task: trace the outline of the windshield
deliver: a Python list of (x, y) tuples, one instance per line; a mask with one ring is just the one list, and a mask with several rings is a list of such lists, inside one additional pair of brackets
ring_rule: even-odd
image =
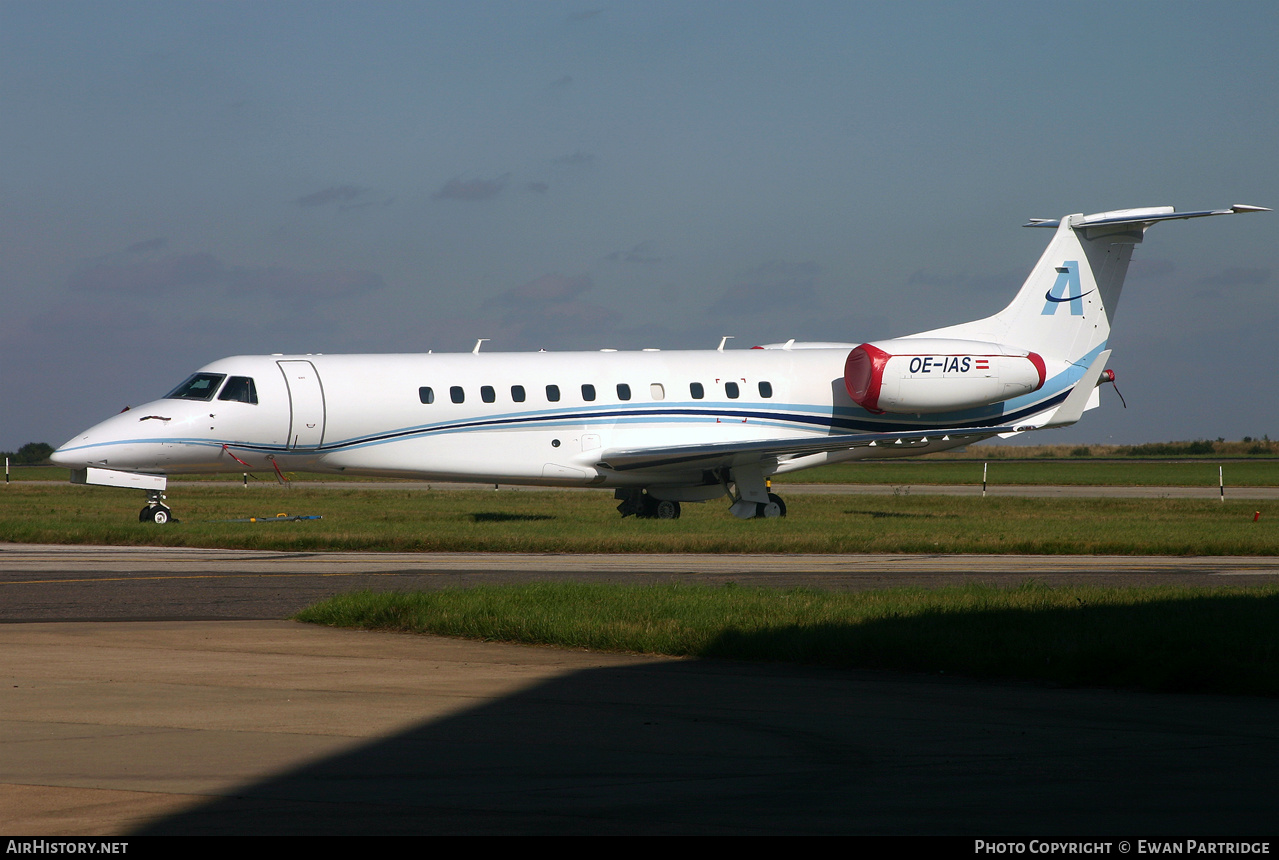
[(255, 384), (253, 378), (232, 376), (226, 384), (218, 398), (221, 401), (235, 401), (253, 404), (258, 404)]
[(193, 375), (169, 393), (163, 399), (177, 399), (203, 401), (209, 401), (225, 377), (224, 374), (198, 373)]

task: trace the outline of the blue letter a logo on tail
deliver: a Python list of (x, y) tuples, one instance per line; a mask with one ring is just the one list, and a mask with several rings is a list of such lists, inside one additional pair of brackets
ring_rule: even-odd
[(1057, 279), (1053, 286), (1046, 294), (1046, 302), (1040, 315), (1054, 315), (1061, 304), (1068, 302), (1071, 315), (1083, 316), (1082, 296), (1087, 295), (1082, 290), (1077, 261), (1065, 261), (1057, 269)]

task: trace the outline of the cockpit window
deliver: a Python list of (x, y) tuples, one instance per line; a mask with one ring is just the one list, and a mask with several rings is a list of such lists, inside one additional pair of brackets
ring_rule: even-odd
[(258, 403), (255, 384), (253, 378), (231, 376), (217, 398), (221, 401), (233, 401), (254, 404)]
[(166, 395), (165, 399), (179, 399), (201, 401), (210, 401), (222, 381), (227, 377), (223, 374), (198, 373), (193, 375), (176, 388)]

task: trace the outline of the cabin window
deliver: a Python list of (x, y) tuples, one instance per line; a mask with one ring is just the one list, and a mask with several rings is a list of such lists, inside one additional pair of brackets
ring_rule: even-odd
[(432, 387), (419, 387), (419, 398), (422, 404), (433, 404), (435, 399), (434, 393)]
[(560, 391), (558, 385), (546, 385), (546, 397), (549, 402), (558, 402), (560, 399)]
[(226, 378), (226, 374), (198, 373), (193, 375), (164, 397), (167, 399), (177, 399), (203, 401), (210, 401), (222, 381)]
[(704, 386), (699, 382), (692, 382), (690, 385), (690, 393), (693, 399), (697, 399), (699, 400), (704, 398)]
[(464, 394), (464, 389), (460, 386), (452, 386), (450, 389), (450, 396), (453, 403), (460, 404), (464, 402), (465, 395)]
[(481, 386), (481, 397), (483, 402), (487, 403), (491, 403), (495, 402), (495, 389), (491, 386)]
[(217, 398), (221, 401), (230, 401), (257, 404), (258, 400), (254, 379), (247, 377), (231, 376)]
[(657, 401), (664, 400), (664, 386), (660, 383), (652, 383), (650, 386), (650, 393), (653, 400)]
[(631, 390), (629, 385), (624, 383), (618, 383), (616, 388), (618, 399), (624, 401), (629, 401), (631, 398)]
[(521, 385), (513, 385), (511, 388), (511, 397), (513, 402), (524, 402), (526, 398), (525, 388)]
[(766, 381), (760, 381), (758, 384), (759, 395), (763, 398), (771, 398), (773, 395), (773, 390), (770, 382)]
[(737, 399), (740, 395), (739, 385), (735, 382), (725, 382), (725, 392), (727, 397), (731, 399)]
[(596, 391), (594, 385), (590, 384), (582, 384), (581, 389), (582, 397), (584, 401), (590, 402), (596, 400)]

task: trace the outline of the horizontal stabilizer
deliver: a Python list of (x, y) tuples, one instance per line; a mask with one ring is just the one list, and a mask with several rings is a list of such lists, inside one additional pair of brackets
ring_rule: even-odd
[[(1139, 223), (1147, 225), (1166, 220), (1179, 220), (1219, 215), (1271, 211), (1267, 208), (1242, 204), (1236, 204), (1224, 209), (1175, 212), (1173, 207), (1152, 207), (1112, 211), (1083, 216), (1075, 216), (1071, 221), (1072, 228)], [(1062, 219), (1037, 219), (1031, 219), (1023, 226), (1055, 228), (1059, 226)]]

